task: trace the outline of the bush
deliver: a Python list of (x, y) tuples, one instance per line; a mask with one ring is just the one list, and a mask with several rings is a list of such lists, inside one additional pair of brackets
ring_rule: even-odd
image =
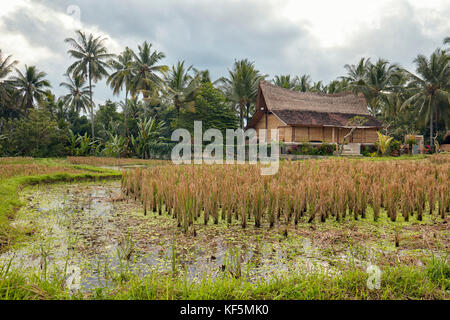
[(5, 121), (1, 129), (0, 135), (4, 135), (7, 137), (0, 140), (1, 145), (0, 149), (3, 156), (21, 156), (44, 157), (56, 157), (66, 155), (67, 151), (65, 147), (67, 142), (67, 131), (60, 129), (57, 122), (49, 112), (39, 109), (32, 109), (26, 117)]
[(377, 152), (377, 147), (374, 145), (367, 145), (361, 144), (361, 146), (360, 153), (364, 156), (368, 157), (372, 154)]
[(400, 156), (401, 154), (402, 145), (400, 141), (393, 139), (390, 144), (389, 147), (389, 151), (391, 156)]
[(333, 152), (336, 151), (336, 145), (327, 143), (325, 142), (321, 144), (317, 145), (313, 145), (307, 142), (296, 145), (294, 145), (287, 150), (288, 155), (289, 154), (302, 155), (319, 155), (324, 156), (333, 155)]

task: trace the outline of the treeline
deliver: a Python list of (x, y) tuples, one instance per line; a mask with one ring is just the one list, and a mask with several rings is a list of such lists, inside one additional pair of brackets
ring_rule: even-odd
[[(4, 56), (0, 50), (0, 156), (32, 156), (39, 157), (73, 155), (98, 155), (147, 158), (167, 156), (171, 148), (170, 135), (175, 128), (185, 128), (193, 132), (193, 120), (203, 120), (203, 130), (214, 127), (223, 131), (227, 128), (244, 127), (253, 113), (259, 80), (269, 78), (255, 67), (255, 63), (246, 59), (235, 61), (227, 76), (212, 81), (208, 70), (199, 70), (181, 61), (170, 67), (163, 64), (165, 54), (155, 49), (146, 41), (135, 50), (128, 47), (118, 55), (109, 53), (105, 45), (106, 39), (78, 31), (75, 38), (64, 39), (69, 47), (67, 52), (73, 63), (66, 69), (66, 80), (59, 84), (67, 93), (56, 98), (46, 74), (35, 66), (25, 65), (23, 69), (17, 68), (19, 63), (10, 56)], [(384, 122), (386, 133), (402, 141), (405, 134), (424, 134), (431, 146), (436, 138), (438, 142), (448, 130), (450, 117), (449, 108), (450, 67), (448, 49), (439, 48), (429, 57), (418, 55), (414, 61), (416, 68), (414, 73), (382, 59), (375, 61), (363, 58), (355, 65), (345, 65), (346, 74), (327, 84), (312, 81), (310, 76), (277, 75), (271, 81), (275, 84), (290, 90), (332, 93), (347, 91), (365, 94), (370, 112)], [(109, 100), (99, 105), (95, 105), (95, 84), (104, 80), (117, 97), (117, 101)], [(449, 43), (449, 38), (445, 38), (444, 46)]]

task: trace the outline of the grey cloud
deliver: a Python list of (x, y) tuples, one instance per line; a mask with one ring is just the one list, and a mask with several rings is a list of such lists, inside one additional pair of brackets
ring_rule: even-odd
[[(64, 13), (69, 5), (78, 5), (81, 10), (81, 20), (85, 25), (96, 26), (102, 31), (109, 34), (123, 46), (134, 48), (145, 40), (152, 42), (157, 50), (165, 52), (167, 56), (163, 63), (170, 64), (182, 59), (200, 69), (209, 69), (214, 78), (225, 75), (235, 59), (248, 58), (255, 61), (258, 69), (271, 76), (282, 73), (299, 74), (308, 73), (316, 80), (330, 81), (343, 73), (345, 63), (356, 63), (361, 56), (382, 57), (410, 68), (414, 57), (419, 53), (428, 54), (438, 46), (449, 31), (435, 27), (443, 25), (450, 14), (450, 4), (441, 9), (441, 17), (428, 18), (425, 26), (419, 22), (418, 13), (407, 1), (395, 3), (395, 11), (387, 12), (377, 29), (366, 27), (359, 29), (344, 46), (322, 49), (303, 24), (294, 24), (276, 17), (273, 12), (276, 8), (271, 2), (259, 0), (239, 1), (165, 1), (161, 0), (143, 1), (120, 1), (62, 0), (64, 1), (34, 0), (54, 10)], [(56, 62), (43, 60), (39, 67), (48, 71), (55, 88), (62, 79), (62, 75), (70, 62), (66, 54), (67, 46), (62, 40), (69, 35), (55, 23), (50, 22), (45, 25), (35, 19), (32, 12), (17, 12), (6, 19), (7, 31), (23, 34), (34, 45), (47, 47), (62, 58)], [(103, 98), (111, 97), (111, 92), (99, 83), (95, 96)], [(424, 28), (441, 30), (430, 36), (426, 34)]]

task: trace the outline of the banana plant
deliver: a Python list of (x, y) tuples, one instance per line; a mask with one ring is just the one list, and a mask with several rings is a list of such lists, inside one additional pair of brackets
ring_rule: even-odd
[(70, 128), (69, 130), (69, 134), (68, 139), (70, 150), (71, 155), (75, 155), (77, 151), (78, 147), (79, 137), (79, 135), (73, 133), (73, 132)]
[(155, 118), (149, 117), (148, 119), (140, 120), (138, 124), (139, 131), (136, 137), (132, 135), (130, 141), (136, 155), (141, 158), (148, 159), (152, 154), (152, 150), (153, 150), (163, 143), (164, 140), (161, 134), (165, 124), (162, 120), (158, 122)]
[(91, 153), (91, 149), (95, 146), (96, 142), (97, 141), (92, 141), (91, 137), (88, 136), (86, 132), (84, 135), (84, 136), (79, 135), (77, 141), (78, 139), (79, 146), (76, 151), (76, 155), (79, 156), (86, 156), (90, 154)]
[(110, 139), (105, 143), (105, 147), (103, 151), (104, 152), (106, 156), (113, 157), (119, 157), (124, 153), (126, 148), (127, 140), (125, 137), (120, 136), (109, 133), (110, 137)]
[(379, 132), (377, 132), (378, 134), (378, 140), (377, 144), (380, 152), (383, 156), (385, 156), (389, 147), (390, 144), (393, 139), (394, 138), (383, 134)]

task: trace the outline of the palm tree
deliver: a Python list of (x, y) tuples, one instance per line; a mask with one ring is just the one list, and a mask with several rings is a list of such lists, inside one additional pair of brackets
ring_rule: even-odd
[(78, 114), (81, 110), (86, 113), (89, 109), (90, 103), (90, 87), (86, 85), (86, 80), (80, 75), (75, 76), (72, 78), (68, 73), (67, 76), (68, 82), (63, 82), (59, 85), (69, 90), (69, 93), (63, 97), (63, 101), (70, 107), (72, 111), (76, 111)]
[(450, 44), (450, 37), (446, 37), (443, 42), (445, 44)]
[(67, 73), (73, 73), (73, 77), (80, 75), (89, 80), (90, 104), (89, 106), (91, 118), (91, 122), (92, 138), (95, 139), (94, 122), (94, 108), (92, 86), (92, 82), (96, 82), (102, 79), (104, 76), (108, 76), (108, 70), (109, 66), (107, 62), (115, 55), (108, 53), (106, 48), (104, 45), (105, 38), (95, 37), (91, 34), (87, 35), (81, 31), (76, 32), (78, 39), (70, 38), (65, 39), (65, 42), (69, 43), (72, 47), (68, 52), (76, 61), (68, 68)]
[(436, 116), (437, 121), (438, 108), (441, 107), (441, 111), (444, 116), (444, 120), (448, 126), (449, 95), (448, 91), (450, 87), (450, 56), (446, 54), (444, 50), (438, 49), (428, 58), (424, 55), (420, 55), (413, 61), (416, 65), (416, 71), (418, 76), (410, 72), (406, 71), (411, 78), (411, 82), (407, 90), (412, 96), (403, 103), (402, 108), (410, 104), (418, 108), (418, 112), (422, 119), (429, 122), (430, 132), (430, 146), (433, 146), (433, 116)]
[(246, 119), (248, 124), (251, 103), (255, 101), (260, 80), (264, 79), (267, 75), (261, 75), (259, 71), (254, 68), (254, 63), (246, 59), (235, 61), (235, 62), (232, 70), (229, 70), (229, 78), (222, 77), (218, 81), (221, 85), (222, 90), (229, 100), (235, 103), (238, 108), (240, 116), (240, 125), (242, 129), (244, 126), (244, 110), (246, 110)]
[(138, 46), (139, 52), (137, 55), (134, 51), (130, 51), (133, 57), (133, 62), (131, 66), (131, 71), (133, 75), (131, 88), (132, 94), (143, 93), (144, 98), (148, 98), (155, 90), (161, 87), (163, 80), (158, 74), (164, 74), (169, 68), (165, 65), (157, 65), (157, 63), (165, 57), (164, 53), (156, 51), (151, 51), (152, 44), (145, 41), (142, 46)]
[(12, 56), (11, 55), (7, 56), (4, 60), (2, 53), (1, 48), (0, 51), (0, 101), (10, 102), (10, 92), (12, 88), (11, 84), (10, 82), (6, 80), (7, 76), (12, 72), (14, 67), (18, 62), (17, 60), (11, 61)]
[(199, 76), (192, 76), (188, 73), (192, 70), (192, 66), (185, 68), (184, 61), (179, 61), (176, 65), (172, 66), (171, 70), (165, 75), (166, 90), (169, 98), (172, 102), (176, 109), (179, 118), (180, 109), (186, 106), (193, 106), (198, 90), (200, 86), (200, 80), (201, 80)]
[(307, 75), (305, 74), (298, 78), (298, 87), (296, 90), (301, 92), (305, 92), (310, 91), (311, 87), (311, 79), (309, 75)]
[(41, 103), (46, 95), (46, 89), (51, 87), (50, 82), (44, 78), (48, 75), (44, 72), (40, 71), (34, 66), (29, 67), (25, 65), (25, 70), (24, 75), (20, 70), (16, 69), (18, 75), (12, 78), (12, 84), (16, 87), (19, 92), (19, 96), (21, 107), (27, 110), (34, 107), (35, 102)]
[[(113, 89), (113, 93), (117, 95), (119, 94), (121, 90), (125, 87), (125, 105), (128, 100), (128, 96), (133, 78), (132, 70), (133, 56), (131, 49), (127, 47), (124, 52), (117, 57), (117, 59), (112, 59), (110, 62), (111, 68), (115, 71), (109, 76), (107, 80), (107, 84)], [(129, 133), (128, 124), (128, 116), (124, 108), (124, 114), (125, 128), (127, 137)]]
[(361, 90), (366, 97), (371, 111), (373, 115), (376, 115), (378, 111), (378, 102), (381, 100), (385, 100), (389, 92), (395, 91), (399, 87), (395, 84), (397, 78), (401, 77), (401, 69), (395, 64), (390, 64), (387, 60), (380, 59), (374, 64), (370, 64), (368, 72), (365, 86), (362, 86)]
[(317, 81), (319, 82), (315, 82), (310, 88), (309, 91), (318, 93), (322, 93), (326, 92), (327, 89), (324, 86), (322, 82), (323, 81)]
[(325, 85), (324, 91), (329, 94), (331, 94), (343, 92), (348, 90), (349, 89), (349, 85), (347, 80), (345, 79), (340, 80), (342, 81), (336, 80), (334, 80), (330, 82), (326, 87)]
[(379, 110), (379, 102), (385, 100), (388, 93), (396, 90), (397, 86), (394, 85), (395, 79), (400, 76), (400, 68), (395, 64), (390, 64), (387, 60), (380, 59), (374, 64), (370, 62), (370, 59), (361, 58), (361, 59), (357, 65), (346, 65), (344, 66), (347, 71), (347, 76), (341, 78), (348, 81), (350, 88), (354, 94), (362, 93), (365, 97), (372, 115), (376, 115)]
[(360, 88), (366, 84), (366, 79), (367, 73), (371, 65), (370, 58), (367, 59), (363, 57), (360, 60), (357, 65), (351, 65), (347, 64), (343, 67), (347, 70), (347, 76), (341, 77), (341, 79), (348, 81), (349, 85), (354, 93), (358, 93)]
[(209, 70), (199, 70), (195, 68), (193, 68), (193, 69), (195, 76), (199, 78), (201, 83), (212, 83), (210, 75)]
[(280, 87), (291, 90), (295, 90), (297, 88), (298, 84), (298, 77), (297, 77), (293, 79), (292, 80), (290, 75), (276, 75), (274, 79), (272, 81), (274, 84)]

